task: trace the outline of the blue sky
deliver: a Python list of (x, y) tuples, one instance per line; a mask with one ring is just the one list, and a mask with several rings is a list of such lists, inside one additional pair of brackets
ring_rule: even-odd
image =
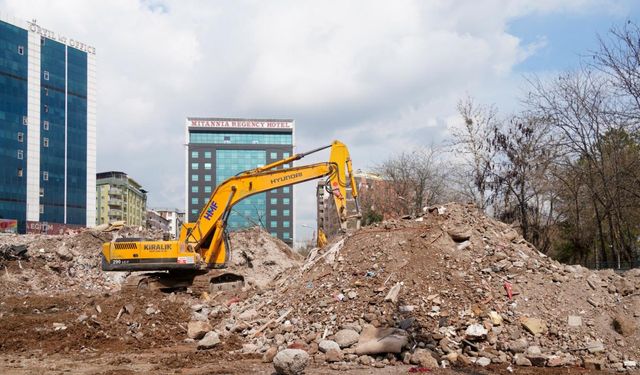
[(612, 26), (618, 27), (628, 20), (640, 21), (640, 1), (611, 2), (617, 5), (607, 12), (600, 8), (596, 9), (588, 9), (578, 12), (544, 13), (535, 13), (511, 21), (508, 25), (507, 31), (521, 39), (524, 44), (535, 43), (543, 40), (545, 45), (521, 63), (514, 66), (514, 72), (520, 73), (543, 72), (570, 69), (578, 65), (580, 57), (598, 48), (597, 35), (605, 36)]

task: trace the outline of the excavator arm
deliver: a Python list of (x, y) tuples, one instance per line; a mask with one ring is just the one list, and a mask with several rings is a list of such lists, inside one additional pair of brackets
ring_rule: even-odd
[[(297, 154), (285, 159), (255, 169), (242, 172), (220, 184), (213, 193), (195, 223), (189, 227), (185, 237), (185, 243), (188, 251), (200, 253), (204, 263), (211, 265), (223, 263), (226, 258), (226, 247), (223, 240), (227, 220), (232, 208), (236, 203), (249, 196), (263, 192), (327, 176), (331, 191), (342, 227), (346, 230), (346, 222), (348, 218), (346, 204), (346, 194), (347, 180), (351, 186), (351, 193), (356, 203), (356, 216), (360, 217), (357, 202), (357, 186), (353, 177), (351, 161), (347, 147), (339, 141), (334, 141), (331, 145), (319, 148), (306, 153)], [(282, 169), (276, 168), (327, 148), (331, 148), (329, 161), (302, 166)]]

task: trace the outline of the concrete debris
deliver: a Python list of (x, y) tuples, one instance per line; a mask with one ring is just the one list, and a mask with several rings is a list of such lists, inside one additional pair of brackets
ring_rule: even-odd
[(204, 350), (212, 348), (219, 344), (221, 341), (218, 334), (214, 331), (210, 331), (205, 334), (203, 338), (199, 341), (198, 342), (197, 347), (198, 349), (202, 349)]
[(417, 348), (410, 358), (410, 363), (412, 364), (431, 369), (439, 367), (437, 359), (433, 355), (431, 351), (427, 349)]
[(192, 339), (197, 340), (202, 338), (212, 329), (211, 325), (207, 322), (199, 321), (190, 321), (188, 324), (187, 336)]
[(359, 341), (358, 340), (360, 335), (355, 331), (351, 329), (342, 329), (335, 334), (335, 341), (341, 348), (345, 348), (349, 347)]
[(303, 373), (309, 361), (309, 356), (306, 351), (299, 349), (286, 349), (279, 352), (273, 359), (273, 364), (277, 374), (288, 375), (298, 375)]
[(384, 301), (390, 301), (393, 303), (397, 303), (398, 298), (402, 285), (402, 283), (398, 282), (391, 288), (387, 294), (384, 299)]
[(370, 355), (384, 353), (400, 353), (402, 349), (408, 342), (408, 336), (406, 331), (392, 328), (377, 328), (371, 325), (367, 325), (360, 336), (356, 348), (356, 354), (361, 355)]

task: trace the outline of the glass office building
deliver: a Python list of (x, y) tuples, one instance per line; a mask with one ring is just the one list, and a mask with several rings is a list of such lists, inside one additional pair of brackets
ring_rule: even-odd
[[(240, 172), (265, 165), (292, 155), (293, 149), (294, 120), (232, 119), (210, 118), (187, 118), (186, 123), (186, 141), (187, 145), (186, 164), (186, 184), (187, 188), (185, 204), (188, 222), (196, 221), (202, 209), (217, 186), (228, 178), (234, 176)], [(285, 242), (291, 245), (293, 241), (293, 188), (289, 186), (254, 195), (241, 201), (233, 207), (228, 222), (229, 231), (255, 226), (260, 226)]]
[(94, 226), (95, 219), (95, 49), (79, 41), (65, 37), (32, 22), (21, 22), (0, 14), (0, 179), (0, 218), (18, 220), (18, 232), (46, 231), (49, 226)]

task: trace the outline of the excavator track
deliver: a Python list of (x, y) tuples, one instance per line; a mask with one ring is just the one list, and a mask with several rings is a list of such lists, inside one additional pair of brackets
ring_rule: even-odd
[(242, 289), (245, 283), (242, 275), (232, 273), (221, 270), (211, 270), (207, 271), (177, 272), (155, 272), (128, 276), (125, 282), (122, 286), (122, 291), (135, 292), (150, 290), (171, 291), (182, 289), (186, 290), (190, 289), (192, 293), (199, 294), (203, 292), (214, 293), (222, 291), (233, 291)]

